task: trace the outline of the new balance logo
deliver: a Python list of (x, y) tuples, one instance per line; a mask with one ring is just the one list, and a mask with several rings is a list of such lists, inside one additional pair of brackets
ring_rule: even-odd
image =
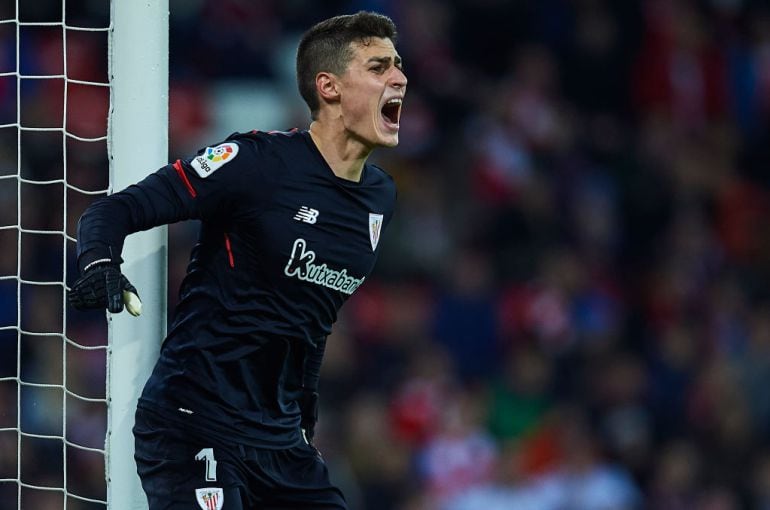
[(299, 210), (293, 218), (295, 220), (304, 222), (310, 224), (314, 224), (316, 223), (319, 212), (318, 210), (304, 206), (301, 206)]

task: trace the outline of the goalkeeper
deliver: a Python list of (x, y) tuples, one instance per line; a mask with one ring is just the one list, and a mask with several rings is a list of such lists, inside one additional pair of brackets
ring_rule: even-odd
[(178, 160), (124, 190), (94, 202), (80, 218), (77, 235), (80, 276), (69, 293), (69, 304), (78, 309), (105, 308), (115, 314), (125, 307), (134, 315), (141, 312), (140, 294), (121, 273), (121, 252), (125, 237), (134, 232), (186, 219), (201, 219), (200, 234), (180, 290), (180, 299), (158, 360), (138, 402), (134, 431), (138, 472), (151, 510), (212, 509), (347, 509), (342, 492), (330, 482), (326, 466), (312, 443), (317, 414), (319, 371), (327, 337), (340, 307), (371, 273), (380, 249), (380, 238), (392, 215), (397, 191), (390, 176), (366, 160), (374, 148), (397, 146), (401, 105), (407, 82), (395, 47), (396, 29), (391, 19), (375, 13), (361, 12), (322, 21), (305, 32), (296, 55), (298, 87), (312, 114), (309, 129), (284, 132), (252, 132), (233, 135), (198, 152), (194, 157)]

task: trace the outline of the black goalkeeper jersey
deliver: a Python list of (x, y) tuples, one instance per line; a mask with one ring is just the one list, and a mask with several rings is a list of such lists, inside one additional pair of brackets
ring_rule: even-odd
[(193, 431), (263, 447), (290, 447), (302, 439), (299, 430), (300, 413), (297, 400), (303, 387), (315, 388), (326, 338), (342, 304), (364, 282), (374, 266), (379, 249), (379, 239), (392, 216), (396, 193), (392, 179), (380, 168), (366, 163), (359, 183), (338, 178), (324, 160), (307, 131), (235, 134), (221, 144), (203, 149), (193, 158), (176, 161), (123, 191), (96, 201), (82, 216), (78, 231), (79, 267), (97, 259), (118, 256), (128, 233), (186, 219), (201, 219), (201, 228), (180, 293), (180, 300), (157, 363), (138, 404)]

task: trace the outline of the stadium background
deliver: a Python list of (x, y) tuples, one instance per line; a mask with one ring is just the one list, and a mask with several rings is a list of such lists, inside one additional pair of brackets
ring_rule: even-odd
[[(394, 175), (400, 190), (399, 204), (374, 276), (350, 299), (330, 340), (321, 379), (322, 410), (316, 441), (353, 508), (370, 510), (625, 509), (629, 508), (718, 510), (770, 508), (770, 233), (770, 7), (767, 2), (744, 0), (665, 1), (539, 0), (375, 0), (318, 2), (307, 0), (171, 0), (170, 160), (238, 131), (306, 127), (308, 117), (294, 85), (293, 54), (299, 34), (313, 22), (335, 14), (373, 8), (395, 19), (409, 83), (398, 149), (376, 153), (375, 160)], [(197, 227), (189, 224), (170, 227), (169, 304), (173, 304)], [(30, 31), (22, 58), (27, 68), (47, 72), (56, 36)], [(69, 482), (98, 495), (103, 464), (72, 459)], [(100, 445), (103, 418), (73, 408), (71, 429), (87, 443)], [(71, 376), (73, 386), (100, 387), (104, 376), (103, 357), (95, 356)], [(61, 478), (47, 450), (25, 452), (24, 461), (40, 480)], [(107, 1), (66, 1), (74, 20), (103, 22)], [(105, 76), (103, 56), (84, 39), (77, 48), (85, 75)], [(40, 144), (30, 153), (31, 172), (42, 175), (57, 157), (55, 144)], [(61, 100), (41, 87), (24, 97), (40, 116), (61, 107)], [(76, 161), (94, 184), (105, 183), (106, 172), (85, 149)], [(37, 321), (55, 321), (56, 308), (41, 300), (23, 310)], [(15, 117), (15, 90), (0, 82), (0, 115)], [(0, 286), (2, 324), (15, 322), (15, 296)], [(94, 106), (72, 114), (86, 130), (105, 110), (96, 96)], [(15, 348), (10, 341), (0, 344), (0, 371), (15, 372)], [(23, 262), (42, 269), (59, 267), (43, 246)], [(14, 31), (0, 29), (0, 59), (11, 60), (15, 47)], [(87, 336), (104, 316), (70, 316), (78, 332)], [(26, 358), (31, 372), (57, 369), (42, 351)], [(0, 414), (14, 414), (15, 397), (0, 387)], [(16, 466), (8, 442), (0, 446), (0, 466)], [(26, 415), (29, 428), (48, 419), (44, 410)], [(15, 158), (3, 153), (2, 165), (15, 165)], [(56, 214), (42, 205), (35, 215)], [(41, 12), (57, 2), (37, 2)], [(16, 143), (4, 133), (2, 147)]]

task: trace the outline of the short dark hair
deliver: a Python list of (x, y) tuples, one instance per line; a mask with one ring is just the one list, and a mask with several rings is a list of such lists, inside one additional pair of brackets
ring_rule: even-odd
[(318, 73), (324, 71), (340, 75), (344, 73), (353, 55), (351, 43), (358, 41), (364, 42), (370, 38), (389, 38), (395, 45), (397, 37), (396, 26), (390, 18), (384, 15), (372, 12), (361, 11), (352, 15), (341, 15), (324, 20), (311, 27), (303, 36), (299, 44), (296, 61), (299, 92), (307, 104), (314, 119), (320, 107), (315, 80)]

